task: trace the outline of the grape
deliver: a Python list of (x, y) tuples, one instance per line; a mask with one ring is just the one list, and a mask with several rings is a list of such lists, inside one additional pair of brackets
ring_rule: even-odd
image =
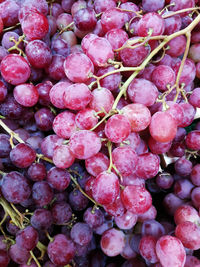
[[(117, 114), (118, 115), (114, 115), (108, 119), (108, 120), (105, 127), (105, 134), (108, 138), (111, 141), (115, 143), (119, 143), (125, 140), (129, 135), (131, 131), (131, 126), (128, 119), (123, 115)], [(118, 130), (120, 127), (120, 133)]]
[[(119, 88), (121, 80), (121, 78), (120, 73), (114, 73), (116, 74), (112, 74), (100, 80), (100, 85), (105, 88), (110, 89), (108, 90), (113, 91)], [(99, 68), (97, 74), (98, 77), (103, 75), (114, 70), (115, 70), (115, 68), (111, 66), (107, 66), (109, 67)]]
[(102, 172), (107, 170), (109, 166), (109, 160), (107, 156), (100, 152), (95, 155), (85, 160), (85, 165), (87, 172), (93, 176), (97, 176)]
[(63, 170), (56, 167), (54, 167), (50, 169), (47, 174), (47, 179), (46, 179), (49, 184), (55, 189), (60, 190), (58, 191), (63, 191), (69, 186), (70, 180), (70, 176), (67, 170)]
[(200, 260), (194, 256), (188, 255), (186, 255), (186, 261), (184, 267), (185, 267), (196, 266), (194, 265), (198, 266), (200, 264)]
[[(125, 66), (134, 67), (139, 66), (144, 60), (148, 55), (150, 52), (150, 46), (148, 45), (146, 46), (141, 46), (137, 47), (134, 49), (128, 48), (124, 48), (124, 49), (120, 51), (120, 57), (122, 61)], [(128, 40), (128, 41), (124, 43), (124, 45), (125, 47), (127, 43), (128, 45), (128, 42), (133, 40), (134, 41), (140, 38), (138, 37), (133, 37), (129, 39)], [(138, 43), (134, 44), (137, 45)]]
[(199, 208), (200, 206), (200, 187), (195, 187), (192, 191), (191, 195), (191, 199), (193, 204), (196, 208)]
[(165, 112), (156, 112), (152, 117), (151, 122), (149, 128), (151, 136), (157, 141), (160, 142), (168, 142), (173, 140), (176, 134), (177, 129), (177, 125), (175, 120), (174, 119), (169, 113)]
[(191, 173), (192, 169), (192, 164), (189, 160), (184, 157), (179, 158), (177, 161), (176, 161), (174, 166), (175, 168), (176, 173), (180, 175), (181, 176), (187, 176)]
[(164, 198), (163, 203), (163, 204), (168, 214), (173, 215), (178, 207), (179, 207), (184, 204), (184, 201), (182, 200), (174, 194), (172, 193), (167, 194)]
[(157, 241), (156, 246), (156, 253), (158, 258), (160, 262), (163, 266), (184, 266), (184, 265), (186, 258), (186, 254), (183, 246), (180, 240), (175, 237), (167, 235), (165, 236), (163, 236)]
[(70, 47), (68, 43), (62, 38), (59, 36), (54, 35), (54, 38), (52, 38), (51, 47), (52, 53), (55, 54), (61, 55), (65, 57), (67, 57), (70, 53)]
[(35, 182), (32, 188), (32, 197), (34, 201), (37, 206), (42, 207), (46, 205), (50, 204), (50, 203), (53, 198), (53, 192), (49, 184), (45, 181)]
[(74, 242), (82, 246), (86, 246), (91, 241), (93, 233), (90, 227), (85, 223), (76, 223), (72, 228), (70, 234), (71, 237)]
[(5, 175), (3, 178), (1, 186), (1, 190), (4, 196), (8, 201), (16, 204), (26, 200), (27, 199), (28, 199), (31, 193), (30, 187), (27, 180), (21, 173), (13, 171)]
[(53, 205), (51, 209), (52, 219), (53, 217), (53, 222), (58, 225), (62, 225), (65, 224), (70, 221), (72, 215), (72, 211), (70, 205), (67, 203), (63, 201), (53, 204)]
[(15, 0), (14, 3), (12, 0), (8, 0), (6, 1), (1, 1), (0, 6), (0, 16), (3, 22), (3, 25), (7, 27), (13, 26), (18, 23), (18, 13), (20, 9), (20, 7)]
[(155, 249), (156, 245), (156, 238), (152, 236), (148, 235), (150, 236), (144, 236), (141, 238), (139, 246), (139, 250), (141, 254), (144, 259), (151, 263), (156, 263), (158, 260)]
[(122, 252), (125, 246), (125, 236), (123, 232), (115, 229), (113, 228), (111, 228), (103, 233), (102, 237), (100, 242), (101, 248), (106, 255), (110, 257), (116, 256)]
[(121, 192), (121, 196), (122, 202), (127, 210), (135, 214), (140, 214), (144, 213), (151, 207), (152, 203), (152, 199), (150, 193), (144, 188), (140, 186), (134, 185), (130, 186), (126, 186), (124, 190)]
[[(180, 84), (184, 83), (186, 86), (192, 83), (194, 80), (196, 73), (195, 63), (190, 59), (186, 59), (182, 72), (180, 78), (179, 84)], [(176, 74), (176, 76), (180, 67), (181, 62), (177, 62), (174, 67), (175, 68), (173, 68)], [(177, 44), (176, 45), (177, 47)]]
[(115, 222), (117, 226), (121, 229), (127, 230), (125, 229), (131, 229), (136, 224), (138, 216), (128, 211), (126, 211), (123, 215), (115, 217)]
[(5, 134), (0, 134), (0, 158), (5, 158), (9, 156), (11, 149), (10, 141), (9, 140), (9, 136)]
[[(170, 4), (174, 3), (176, 4), (172, 6), (171, 5), (170, 10), (175, 11), (187, 8), (190, 8), (195, 6), (195, 1), (193, 0), (171, 0), (170, 3)], [(184, 13), (179, 14), (183, 17), (187, 14), (186, 11), (185, 13)]]
[(162, 10), (164, 6), (165, 2), (164, 0), (142, 0), (142, 6), (144, 11), (148, 12), (152, 12), (160, 10)]
[[(167, 108), (166, 112), (170, 114), (176, 121), (178, 126), (181, 124), (182, 124), (184, 115), (180, 104), (176, 103), (172, 101), (166, 101)], [(160, 108), (159, 110), (161, 110)]]
[(195, 88), (192, 92), (191, 96), (190, 94), (189, 103), (194, 107), (198, 107), (199, 109), (200, 105), (200, 97), (199, 99), (200, 88)]
[(189, 133), (188, 134), (186, 137), (186, 145), (188, 149), (195, 150), (199, 150), (200, 148), (200, 131), (196, 130), (197, 131), (192, 131)]
[(1, 62), (0, 69), (1, 69), (1, 73), (4, 79), (8, 82), (14, 85), (17, 85), (26, 82), (30, 76), (31, 71), (27, 61), (22, 56), (14, 54), (10, 54), (10, 55), (5, 56)]
[(128, 176), (135, 173), (135, 170), (138, 163), (138, 157), (136, 153), (131, 147), (127, 146), (123, 147), (119, 147), (114, 149), (112, 153), (112, 156), (113, 162), (115, 166), (122, 176)]
[(102, 113), (98, 113), (99, 116), (104, 116), (106, 111), (107, 114), (112, 108), (113, 103), (114, 105), (114, 98), (111, 92), (106, 88), (101, 88), (99, 89), (94, 89), (92, 92), (92, 98), (89, 104), (90, 108), (94, 109), (97, 112), (102, 111)]
[(54, 240), (48, 244), (47, 251), (49, 257), (52, 262), (56, 265), (66, 265), (72, 260), (75, 255), (75, 253), (76, 251), (74, 242), (68, 237), (62, 234), (56, 234), (58, 235), (54, 236)]
[(51, 111), (50, 109), (46, 108), (42, 108), (40, 109), (35, 113), (34, 118), (35, 116), (35, 121), (38, 129), (42, 130), (43, 131), (48, 131), (52, 129), (52, 127), (53, 121), (55, 116), (54, 115)]
[(194, 250), (198, 250), (200, 247), (200, 243), (199, 239), (200, 235), (200, 229), (195, 223), (188, 221), (184, 221), (186, 222), (179, 223), (176, 228), (175, 230), (175, 234), (177, 238), (179, 238), (182, 243), (183, 243), (184, 247)]
[(117, 49), (123, 46), (124, 43), (128, 40), (128, 36), (126, 32), (124, 30), (120, 29), (112, 29), (108, 31), (105, 36), (107, 40), (108, 40), (111, 45), (113, 50)]
[(72, 152), (76, 158), (81, 159), (87, 159), (93, 156), (99, 152), (101, 148), (101, 141), (99, 137), (93, 132), (86, 130), (81, 130), (79, 131), (74, 133), (70, 138), (70, 140), (69, 147)]
[(63, 169), (70, 167), (73, 163), (75, 159), (74, 155), (73, 154), (70, 150), (68, 146), (64, 145), (59, 145), (61, 146), (56, 146), (56, 147), (53, 153), (53, 161), (56, 167)]
[(63, 95), (64, 104), (66, 108), (74, 110), (80, 110), (86, 108), (86, 107), (90, 102), (92, 98), (92, 95), (88, 87), (83, 83), (76, 83), (67, 87), (64, 92)]
[(141, 232), (143, 236), (150, 236), (148, 235), (155, 237), (157, 239), (164, 235), (165, 234), (165, 230), (163, 226), (158, 221), (154, 220), (147, 220), (143, 222)]
[(166, 143), (159, 142), (155, 140), (151, 137), (150, 137), (148, 141), (148, 145), (152, 153), (156, 154), (160, 154), (168, 152), (172, 145), (172, 142), (164, 142)]
[(20, 267), (37, 267), (37, 266), (34, 260), (33, 259), (30, 263), (30, 265), (25, 264), (21, 264)]
[(138, 158), (138, 162), (136, 166), (136, 172), (137, 176), (142, 178), (144, 179), (148, 179), (153, 177), (158, 173), (159, 169), (159, 165), (160, 161), (158, 156), (151, 153), (147, 153), (140, 155)]
[(52, 7), (51, 5), (49, 12), (51, 12), (51, 15), (56, 18), (62, 13), (64, 12), (64, 11), (60, 4), (56, 3), (52, 3)]
[(129, 104), (122, 108), (123, 115), (128, 118), (129, 121), (131, 125), (131, 130), (135, 132), (138, 132), (144, 130), (150, 124), (151, 116), (150, 112), (148, 108), (142, 104)]
[(126, 13), (121, 11), (116, 8), (112, 8), (103, 12), (102, 16), (101, 17), (101, 21), (102, 27), (104, 32), (109, 32), (107, 31), (111, 30), (115, 28), (118, 29), (122, 28), (127, 20), (127, 16)]
[(153, 12), (148, 12), (150, 13), (145, 14), (139, 21), (137, 28), (138, 37), (139, 36), (147, 36), (149, 35), (149, 31), (152, 30), (152, 36), (162, 35), (165, 29), (165, 22), (163, 18), (158, 14)]
[(31, 84), (20, 84), (14, 88), (13, 94), (16, 101), (23, 106), (27, 107), (31, 107), (35, 105), (38, 102), (39, 96), (38, 92), (35, 86)]
[(116, 199), (119, 193), (119, 182), (118, 178), (114, 173), (110, 172), (111, 173), (104, 171), (97, 176), (92, 184), (92, 194), (95, 200), (99, 203), (103, 205), (105, 205), (112, 204)]
[(197, 186), (200, 186), (200, 179), (199, 181), (200, 175), (199, 176), (200, 168), (200, 164), (196, 164), (192, 169), (190, 176), (190, 178), (193, 184)]
[(102, 225), (104, 221), (104, 216), (103, 212), (99, 209), (95, 209), (93, 212), (93, 210), (90, 206), (84, 213), (83, 218), (84, 222), (86, 222), (89, 227), (92, 228), (96, 228)]
[(69, 138), (70, 138), (75, 131), (76, 129), (75, 119), (75, 115), (72, 113), (68, 111), (64, 111), (64, 112), (59, 113), (55, 118), (53, 122), (53, 129), (54, 131), (59, 137), (68, 139)]
[(18, 244), (15, 244), (11, 246), (9, 250), (9, 255), (12, 260), (16, 263), (21, 264), (25, 264), (28, 260), (30, 256), (30, 255), (29, 251), (28, 251), (22, 247), (17, 245)]
[(19, 247), (23, 247), (25, 249), (29, 251), (35, 248), (37, 244), (38, 240), (38, 233), (32, 226), (28, 226), (22, 230), (18, 231), (16, 237), (16, 243)]
[(82, 130), (88, 130), (94, 127), (98, 122), (98, 118), (96, 114), (95, 110), (88, 108), (86, 108), (81, 110), (76, 114), (75, 119), (75, 121), (78, 128)]
[(48, 32), (49, 28), (49, 26), (47, 18), (42, 14), (38, 12), (32, 12), (23, 18), (22, 25), (21, 25), (23, 32), (30, 41), (37, 39), (41, 39), (45, 37), (45, 36)]
[[(66, 58), (64, 62), (64, 70), (67, 77), (72, 81), (78, 83), (86, 82), (88, 80), (89, 76), (89, 74), (93, 73), (94, 69), (93, 64), (89, 58), (84, 54), (82, 53), (73, 53)], [(80, 67), (79, 72), (76, 71), (78, 67), (79, 69)]]
[(48, 82), (40, 83), (35, 86), (38, 92), (39, 96), (39, 98), (38, 102), (43, 106), (49, 106), (50, 104), (50, 98), (49, 94), (52, 87), (53, 86), (51, 82), (50, 81), (46, 81)]
[(45, 209), (35, 209), (35, 210), (32, 216), (31, 217), (31, 224), (35, 229), (40, 230), (46, 230), (50, 227), (53, 222), (53, 220), (52, 215), (50, 211)]
[(175, 82), (175, 74), (172, 68), (168, 66), (164, 65), (159, 65), (153, 70), (151, 78), (152, 81), (157, 87), (160, 91), (166, 91), (168, 85), (173, 86)]
[(71, 206), (73, 210), (79, 211), (82, 210), (86, 208), (88, 204), (88, 200), (80, 191), (76, 190), (72, 191), (71, 191), (69, 195), (69, 200), (70, 206)]
[(44, 68), (48, 66), (51, 62), (52, 58), (51, 50), (50, 49), (45, 42), (44, 42), (40, 40), (35, 40), (28, 43), (25, 50), (28, 60), (33, 67), (38, 68)]
[(114, 0), (95, 0), (94, 3), (94, 7), (95, 11), (97, 14), (113, 8), (116, 7), (116, 1)]
[(97, 21), (94, 10), (89, 8), (83, 8), (75, 12), (75, 13), (73, 17), (74, 21), (75, 24), (78, 29), (82, 31), (89, 31), (94, 29), (96, 25)]
[(120, 197), (119, 195), (114, 202), (110, 204), (107, 204), (103, 206), (106, 212), (110, 215), (115, 217), (120, 216), (121, 216), (125, 213), (125, 209)]
[(188, 221), (195, 223), (197, 223), (200, 219), (197, 211), (191, 206), (187, 205), (183, 205), (176, 209), (174, 216), (174, 220), (177, 226), (178, 225), (181, 223)]
[(156, 178), (156, 183), (160, 188), (165, 189), (169, 189), (172, 185), (174, 181), (173, 176), (168, 173), (161, 173), (157, 175)]
[(53, 55), (51, 63), (45, 70), (49, 75), (52, 79), (59, 80), (65, 77), (66, 77), (64, 71), (63, 62), (64, 64), (65, 57), (61, 55), (55, 54), (57, 55)]
[[(134, 79), (130, 84), (127, 91), (129, 98), (133, 103), (139, 103), (144, 105), (148, 107), (148, 106), (152, 106), (155, 102), (158, 96), (158, 91), (155, 85), (151, 82), (145, 79), (139, 78), (141, 79)], [(141, 92), (141, 88), (142, 86), (143, 90)]]
[(88, 56), (95, 66), (100, 67), (106, 67), (108, 59), (112, 59), (114, 58), (114, 54), (111, 46), (107, 39), (100, 37), (94, 38), (96, 39), (91, 40), (90, 44), (87, 49), (86, 51), (86, 55)]
[(148, 210), (148, 211), (142, 214), (139, 214), (138, 217), (138, 222), (145, 222), (147, 220), (155, 220), (155, 219), (157, 215), (157, 211), (155, 207), (155, 206), (152, 205)]
[(168, 43), (169, 49), (165, 52), (169, 55), (173, 57), (181, 56), (184, 53), (186, 45), (186, 40), (185, 36), (181, 35), (182, 36), (178, 36), (174, 38), (170, 41)]
[(183, 119), (181, 124), (178, 125), (181, 127), (185, 127), (191, 124), (195, 116), (196, 111), (194, 107), (191, 104), (187, 103), (180, 103), (179, 106), (181, 107), (183, 114)]

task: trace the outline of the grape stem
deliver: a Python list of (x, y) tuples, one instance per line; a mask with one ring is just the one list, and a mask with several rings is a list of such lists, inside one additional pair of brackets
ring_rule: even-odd
[(176, 81), (176, 88), (177, 92), (175, 98), (174, 97), (174, 102), (176, 102), (179, 94), (180, 92), (181, 91), (183, 95), (183, 91), (184, 90), (180, 90), (179, 85), (179, 83), (182, 71), (183, 71), (184, 65), (189, 51), (191, 38), (191, 32), (189, 31), (190, 32), (186, 32), (186, 35), (185, 33), (187, 39), (185, 52), (184, 53), (181, 63), (177, 76)]
[(186, 12), (198, 10), (200, 10), (200, 7), (195, 7), (191, 8), (188, 8), (180, 10), (173, 12), (168, 13), (170, 14), (162, 15), (162, 19), (163, 17), (165, 19), (175, 15), (180, 14)]

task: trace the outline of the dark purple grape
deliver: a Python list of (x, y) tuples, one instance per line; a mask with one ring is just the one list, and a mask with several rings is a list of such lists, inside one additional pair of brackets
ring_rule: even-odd
[(60, 169), (56, 167), (54, 167), (50, 169), (47, 174), (47, 180), (48, 182), (53, 188), (58, 190), (61, 191), (65, 190), (69, 185), (70, 181), (71, 181), (69, 173), (68, 174), (67, 170)]
[(4, 134), (0, 134), (0, 158), (8, 157), (10, 153), (11, 149), (10, 142), (9, 138), (10, 140), (10, 137), (8, 135)]
[(77, 223), (72, 227), (70, 234), (71, 237), (74, 242), (82, 246), (88, 245), (91, 240), (93, 235), (93, 233), (90, 227), (85, 223), (79, 223), (81, 222)]
[(77, 211), (78, 211), (82, 210), (86, 208), (88, 204), (88, 200), (80, 191), (76, 190), (72, 191), (71, 191), (69, 195), (69, 202), (72, 208), (73, 209)]
[(52, 124), (55, 116), (54, 115), (49, 108), (42, 108), (38, 110), (35, 114), (35, 121), (37, 126), (39, 130), (44, 131), (50, 131), (52, 128)]
[(39, 209), (36, 209), (31, 217), (31, 224), (35, 229), (40, 230), (46, 230), (52, 225), (53, 221), (53, 219), (50, 211), (45, 209), (41, 209), (43, 208)]
[(19, 168), (26, 168), (30, 166), (35, 160), (36, 158), (36, 153), (30, 146), (26, 144), (20, 143), (13, 148), (10, 153), (10, 158), (13, 164)]
[(96, 209), (94, 210), (90, 207), (84, 212), (83, 219), (91, 228), (95, 228), (101, 226), (103, 224), (104, 220), (104, 215), (100, 209)]
[(23, 247), (25, 249), (29, 251), (35, 248), (37, 244), (39, 238), (38, 233), (32, 226), (28, 226), (22, 230), (20, 230), (17, 234), (16, 239), (16, 243), (19, 247)]
[(66, 265), (74, 258), (76, 250), (74, 242), (68, 237), (62, 234), (59, 234), (55, 236), (52, 242), (50, 242), (47, 248), (47, 252), (50, 259), (54, 264), (63, 266)]
[(32, 196), (36, 204), (37, 205), (41, 207), (42, 207), (49, 204), (53, 198), (53, 193), (52, 189), (49, 184), (45, 181), (40, 181), (42, 182), (38, 182), (34, 183), (32, 190)]
[(28, 172), (27, 173), (29, 178), (34, 181), (41, 181), (45, 179), (47, 174), (45, 166), (41, 163), (34, 163), (28, 168)]
[(30, 256), (30, 255), (29, 251), (28, 251), (22, 247), (17, 245), (18, 244), (15, 244), (11, 246), (9, 250), (9, 255), (12, 260), (16, 263), (21, 264), (23, 264), (27, 262)]
[(14, 203), (16, 204), (24, 201), (28, 199), (31, 193), (31, 190), (27, 180), (21, 173), (13, 171), (5, 175), (2, 180), (1, 187), (1, 191), (3, 195), (9, 202)]
[(61, 202), (56, 203), (52, 206), (51, 211), (54, 223), (60, 225), (67, 223), (71, 219), (72, 213), (72, 212), (71, 208), (69, 204), (63, 201)]

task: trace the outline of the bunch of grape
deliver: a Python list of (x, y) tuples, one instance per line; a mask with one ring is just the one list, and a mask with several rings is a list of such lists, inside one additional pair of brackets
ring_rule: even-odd
[(141, 267), (145, 266), (160, 267), (183, 267), (200, 266), (200, 114), (200, 0), (194, 0), (57, 0), (0, 0), (0, 178), (0, 267), (14, 266), (27, 267)]

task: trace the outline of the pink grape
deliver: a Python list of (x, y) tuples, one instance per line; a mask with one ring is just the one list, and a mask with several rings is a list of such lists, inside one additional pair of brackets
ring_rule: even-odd
[(164, 267), (171, 266), (183, 267), (186, 259), (186, 254), (183, 246), (181, 242), (178, 238), (172, 236), (166, 235), (164, 236), (163, 236), (157, 241), (156, 246), (156, 253), (158, 258), (160, 262)]
[(72, 152), (76, 158), (81, 159), (87, 159), (93, 156), (99, 152), (101, 148), (101, 141), (99, 137), (95, 133), (88, 130), (82, 130), (75, 132), (70, 138), (70, 140), (69, 147)]
[(121, 196), (122, 202), (124, 205), (126, 209), (135, 214), (140, 214), (144, 213), (151, 207), (152, 203), (152, 199), (150, 193), (144, 188), (139, 186), (133, 185), (131, 186), (126, 186), (124, 190), (121, 192)]
[(160, 142), (168, 142), (174, 139), (177, 129), (177, 125), (174, 119), (169, 113), (165, 112), (156, 112), (152, 117), (151, 122), (149, 128), (151, 136), (157, 141)]
[(20, 104), (23, 106), (27, 107), (31, 107), (33, 106), (38, 102), (39, 96), (38, 92), (35, 86), (31, 84), (20, 84), (15, 87), (13, 92), (15, 100)]
[(92, 185), (92, 194), (95, 200), (99, 203), (103, 205), (105, 205), (112, 204), (116, 199), (119, 193), (119, 182), (118, 178), (114, 173), (110, 172), (110, 173), (105, 171), (101, 173), (95, 178), (95, 179)]
[(112, 228), (103, 233), (103, 234), (100, 242), (101, 248), (106, 255), (111, 257), (116, 256), (122, 252), (125, 245), (125, 236), (123, 232), (115, 229), (113, 228)]
[[(129, 135), (131, 131), (131, 126), (128, 119), (123, 115), (118, 114), (110, 117), (107, 122), (105, 128), (105, 134), (109, 140), (115, 143), (120, 143), (126, 139)], [(118, 130), (120, 127), (120, 131)]]
[[(89, 75), (93, 73), (94, 71), (94, 67), (92, 62), (85, 54), (81, 53), (74, 53), (72, 54), (71, 54), (65, 59), (64, 64), (64, 70), (67, 77), (73, 82), (80, 83), (85, 82), (89, 79)], [(79, 71), (77, 73), (77, 69), (78, 67)]]

